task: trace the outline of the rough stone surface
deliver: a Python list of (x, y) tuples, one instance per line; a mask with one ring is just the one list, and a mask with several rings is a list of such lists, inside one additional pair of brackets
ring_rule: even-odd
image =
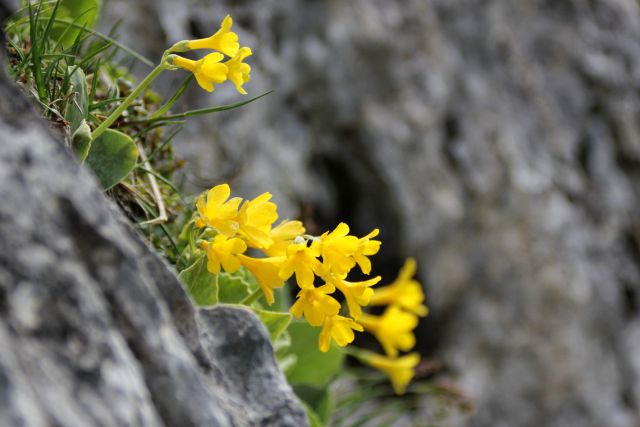
[[(197, 187), (233, 177), (234, 186), (248, 193), (271, 191), (291, 217), (301, 203), (319, 206), (321, 219), (352, 221), (360, 232), (380, 224), (384, 241), (382, 265), (396, 268), (404, 255), (417, 255), (432, 309), (426, 333), (428, 355), (439, 357), (477, 403), (477, 413), (456, 423), (477, 426), (640, 426), (639, 276), (640, 236), (638, 180), (640, 168), (640, 12), (637, 0), (563, 1), (537, 0), (410, 0), (395, 3), (383, 0), (321, 1), (292, 0), (230, 1), (142, 1), (135, 3), (150, 15), (129, 16), (129, 1), (113, 0), (105, 15), (124, 19), (121, 31), (129, 44), (156, 58), (167, 44), (183, 38), (209, 35), (226, 12), (233, 15), (242, 40), (253, 48), (251, 94), (275, 88), (275, 94), (246, 108), (194, 122), (176, 143), (192, 164), (191, 182)], [(234, 97), (232, 88), (219, 87), (213, 97), (194, 87), (189, 95), (192, 107), (222, 103)], [(141, 39), (139, 20), (155, 21), (153, 38)]]
[[(94, 178), (78, 164), (56, 134), (39, 117), (29, 102), (1, 70), (0, 75), (0, 301), (0, 426), (15, 426), (287, 426), (306, 425), (306, 417), (276, 363), (266, 330), (255, 315), (245, 310), (222, 308), (200, 312), (192, 305), (173, 272), (139, 237), (101, 193)], [(244, 348), (244, 355), (220, 351), (226, 344)], [(0, 11), (7, 11), (2, 1)]]

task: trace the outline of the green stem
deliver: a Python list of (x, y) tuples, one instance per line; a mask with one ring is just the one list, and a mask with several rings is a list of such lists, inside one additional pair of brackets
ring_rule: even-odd
[(95, 141), (103, 132), (109, 128), (109, 127), (126, 109), (150, 84), (159, 74), (167, 68), (167, 65), (163, 62), (162, 62), (152, 70), (142, 81), (122, 102), (92, 133), (92, 139)]
[(351, 346), (346, 346), (344, 347), (340, 347), (340, 350), (344, 353), (348, 355), (356, 358), (360, 360), (365, 359), (368, 352), (367, 350), (364, 350), (357, 347)]
[(190, 228), (188, 234), (188, 240), (190, 249), (192, 254), (195, 255), (197, 251), (197, 246), (195, 242), (194, 231), (196, 230), (191, 227)]
[(240, 304), (249, 306), (258, 300), (263, 294), (262, 295), (262, 290), (259, 288), (252, 293), (246, 297), (241, 301), (240, 300)]

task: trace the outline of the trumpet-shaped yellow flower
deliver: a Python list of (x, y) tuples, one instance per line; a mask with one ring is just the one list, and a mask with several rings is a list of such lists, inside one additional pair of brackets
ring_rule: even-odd
[(416, 271), (416, 261), (412, 258), (407, 259), (398, 276), (392, 284), (380, 288), (376, 288), (370, 302), (371, 305), (382, 305), (391, 304), (396, 305), (418, 316), (426, 316), (428, 313), (428, 309), (423, 303), (425, 297), (420, 283), (413, 279)]
[(309, 324), (313, 326), (320, 326), (324, 323), (326, 316), (333, 316), (337, 315), (340, 309), (340, 303), (328, 294), (332, 293), (335, 289), (333, 286), (326, 284), (317, 288), (302, 289), (298, 294), (296, 301), (289, 310), (297, 319), (303, 316)]
[(372, 333), (377, 339), (390, 357), (396, 357), (400, 351), (397, 350), (408, 351), (415, 345), (415, 337), (412, 331), (418, 325), (418, 318), (413, 314), (405, 311), (394, 305), (387, 308), (381, 317), (367, 314), (363, 314), (359, 321), (367, 331)]
[(371, 261), (366, 257), (374, 255), (378, 252), (381, 244), (381, 242), (376, 240), (371, 240), (371, 238), (376, 237), (379, 233), (379, 229), (374, 229), (372, 232), (358, 240), (358, 245), (357, 249), (353, 255), (354, 259), (357, 263), (364, 274), (369, 274), (371, 270)]
[(330, 280), (331, 284), (335, 285), (345, 297), (349, 310), (350, 316), (357, 321), (362, 315), (362, 311), (361, 306), (365, 306), (369, 304), (370, 299), (374, 294), (374, 290), (370, 288), (381, 280), (380, 276), (365, 281), (357, 282), (350, 282), (336, 276), (332, 276)]
[(221, 52), (230, 57), (234, 57), (238, 52), (240, 46), (238, 40), (238, 35), (231, 31), (233, 20), (228, 14), (222, 22), (219, 30), (211, 36), (206, 38), (187, 41), (187, 49), (209, 49)]
[(418, 353), (413, 353), (397, 358), (391, 358), (380, 355), (367, 352), (368, 355), (358, 358), (363, 362), (383, 372), (389, 376), (393, 387), (396, 394), (401, 395), (405, 393), (407, 386), (415, 374), (415, 367), (420, 363), (420, 357)]
[(273, 195), (267, 192), (262, 194), (250, 201), (245, 201), (241, 207), (237, 217), (239, 225), (239, 233), (245, 237), (250, 247), (261, 248), (269, 247), (273, 242), (270, 236), (271, 226), (278, 218), (277, 207), (274, 203), (269, 201)]
[(279, 277), (278, 273), (281, 265), (285, 257), (253, 258), (243, 255), (239, 255), (238, 257), (242, 265), (250, 271), (255, 277), (265, 297), (266, 302), (270, 305), (274, 303), (274, 294), (273, 289), (279, 288), (284, 286), (284, 281)]
[(287, 280), (295, 273), (297, 283), (300, 288), (304, 289), (313, 288), (314, 274), (321, 276), (324, 272), (323, 266), (317, 258), (319, 255), (318, 243), (314, 241), (311, 246), (307, 246), (307, 242), (291, 243), (287, 248), (285, 261), (282, 265), (279, 274), (281, 279)]
[(205, 226), (213, 227), (222, 234), (229, 236), (234, 235), (238, 229), (239, 225), (235, 218), (236, 218), (241, 200), (240, 198), (233, 198), (228, 201), (231, 191), (228, 184), (221, 184), (210, 189), (207, 193), (205, 202), (204, 196), (199, 197), (196, 203), (197, 211), (199, 216), (195, 222), (196, 227), (201, 228)]
[(273, 243), (263, 251), (269, 256), (285, 256), (287, 248), (297, 236), (301, 236), (305, 233), (305, 229), (301, 221), (294, 221), (284, 220), (277, 226), (272, 229), (269, 236), (272, 239)]
[(252, 55), (252, 50), (248, 47), (243, 47), (238, 50), (238, 53), (229, 60), (224, 63), (228, 69), (228, 78), (235, 86), (238, 92), (243, 95), (247, 94), (242, 85), (250, 81), (250, 75), (251, 67), (242, 61), (247, 57)]
[(323, 262), (327, 269), (340, 276), (345, 276), (354, 266), (355, 262), (352, 256), (358, 249), (358, 241), (357, 237), (348, 235), (349, 231), (348, 225), (344, 223), (340, 223), (332, 232), (326, 232), (320, 236), (321, 247), (321, 253), (323, 258)]
[(221, 53), (215, 52), (207, 55), (201, 59), (196, 61), (176, 55), (170, 55), (169, 59), (172, 65), (191, 71), (194, 75), (199, 85), (206, 91), (211, 92), (214, 90), (214, 84), (219, 84), (227, 80), (229, 70), (227, 65), (219, 62), (225, 57)]
[(363, 326), (351, 319), (338, 315), (326, 317), (321, 331), (319, 337), (319, 349), (323, 352), (327, 352), (330, 348), (332, 338), (338, 346), (343, 347), (354, 341), (355, 336), (352, 330), (363, 331)]
[(223, 234), (219, 234), (210, 242), (203, 242), (202, 246), (207, 252), (208, 262), (207, 266), (209, 271), (214, 274), (219, 274), (222, 265), (223, 270), (231, 273), (237, 271), (241, 264), (238, 255), (246, 251), (247, 247), (244, 241), (238, 238), (229, 238)]

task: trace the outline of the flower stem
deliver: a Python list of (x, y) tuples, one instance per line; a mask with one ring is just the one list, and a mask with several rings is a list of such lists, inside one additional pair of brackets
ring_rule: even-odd
[(92, 139), (94, 140), (98, 138), (126, 109), (150, 84), (159, 74), (167, 68), (167, 64), (163, 61), (151, 71), (129, 95), (122, 102), (92, 133)]
[(258, 300), (262, 295), (262, 290), (259, 288), (246, 297), (241, 301), (240, 300), (240, 304), (249, 306)]
[(340, 347), (340, 350), (345, 354), (356, 358), (362, 361), (363, 361), (367, 360), (367, 356), (373, 353), (370, 351), (353, 346), (346, 346), (344, 347)]

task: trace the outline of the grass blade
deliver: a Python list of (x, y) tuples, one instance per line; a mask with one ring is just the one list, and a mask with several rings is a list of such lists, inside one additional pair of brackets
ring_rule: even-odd
[(155, 117), (129, 122), (127, 124), (150, 122), (153, 122), (163, 120), (169, 120), (184, 119), (189, 117), (193, 117), (237, 108), (255, 101), (273, 92), (273, 90), (269, 91), (248, 100), (232, 104), (222, 105), (223, 106), (201, 108), (181, 113), (159, 117)]

